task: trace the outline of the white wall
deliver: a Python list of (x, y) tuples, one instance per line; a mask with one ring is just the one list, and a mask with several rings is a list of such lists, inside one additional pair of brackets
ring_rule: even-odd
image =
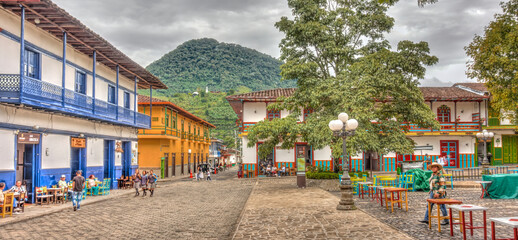
[(132, 156), (131, 154), (132, 158), (131, 163), (133, 165), (137, 165), (138, 163), (138, 143), (137, 141), (133, 141), (131, 142), (132, 150)]
[(96, 138), (88, 138), (87, 141), (87, 165), (88, 167), (99, 166), (103, 166), (104, 164), (104, 139)]
[(41, 163), (42, 169), (46, 169), (69, 168), (70, 166), (71, 149), (70, 146), (70, 136), (49, 134), (47, 135), (43, 135), (42, 140), (42, 146)]
[(255, 146), (250, 148), (247, 147), (248, 141), (249, 140), (245, 137), (243, 137), (243, 147), (242, 151), (243, 155), (243, 163), (256, 163), (256, 148)]
[(0, 170), (14, 170), (15, 152), (15, 136), (13, 131), (11, 130), (0, 130), (0, 154), (1, 152), (2, 156), (0, 159)]
[[(0, 36), (0, 74), (20, 74), (20, 62), (19, 58), (20, 54), (20, 48), (19, 44), (1, 35)], [(3, 21), (0, 13), (0, 23)], [(4, 25), (0, 24), (0, 28)]]
[[(440, 155), (440, 140), (459, 140), (459, 154), (463, 154), (474, 153), (475, 143), (475, 139), (470, 136), (428, 136), (426, 137), (411, 137), (416, 143), (417, 146), (425, 146), (428, 144), (433, 147), (433, 150), (423, 150), (422, 155), (428, 154), (429, 155)], [(414, 152), (414, 155), (421, 155), (421, 150), (419, 150)]]
[(243, 109), (243, 122), (258, 122), (265, 119), (267, 117), (266, 104), (265, 102), (244, 102)]
[(327, 146), (322, 149), (316, 150), (314, 150), (314, 160), (331, 160), (332, 158), (332, 151), (330, 147), (328, 146)]
[(294, 162), (294, 149), (276, 149), (275, 162)]

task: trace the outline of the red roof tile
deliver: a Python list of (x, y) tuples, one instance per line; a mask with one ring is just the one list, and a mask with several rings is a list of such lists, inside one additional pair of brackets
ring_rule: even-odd
[(236, 100), (247, 99), (254, 100), (252, 99), (263, 100), (274, 100), (281, 96), (284, 97), (289, 97), (295, 92), (296, 88), (279, 88), (277, 89), (265, 90), (236, 95), (234, 95), (226, 97), (227, 100)]
[[(163, 105), (171, 107), (176, 110), (180, 113), (186, 116), (191, 119), (205, 123), (210, 126), (214, 128), (216, 128), (216, 126), (201, 118), (200, 118), (184, 109), (170, 102), (160, 99), (156, 98), (152, 98), (152, 101), (153, 105)], [(150, 102), (150, 96), (138, 95), (138, 104), (141, 105), (148, 105)]]

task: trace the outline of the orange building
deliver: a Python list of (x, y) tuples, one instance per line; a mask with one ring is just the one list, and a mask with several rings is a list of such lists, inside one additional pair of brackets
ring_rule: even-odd
[(152, 169), (163, 178), (164, 177), (178, 176), (184, 174), (189, 174), (192, 169), (193, 173), (199, 163), (208, 163), (209, 148), (210, 144), (210, 129), (215, 127), (215, 126), (170, 102), (155, 98), (150, 102), (150, 97), (139, 95), (138, 98), (139, 112), (151, 116), (151, 129), (140, 129), (138, 134), (139, 156), (139, 168), (146, 170)]

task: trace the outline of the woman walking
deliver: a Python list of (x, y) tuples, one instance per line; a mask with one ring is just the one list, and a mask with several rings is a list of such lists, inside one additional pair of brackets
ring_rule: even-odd
[(136, 192), (134, 197), (139, 196), (139, 191), (141, 179), (141, 176), (139, 172), (139, 169), (136, 169), (135, 174), (131, 177), (133, 178), (134, 186)]
[(152, 197), (154, 193), (154, 188), (155, 190), (157, 177), (154, 173), (153, 170), (150, 170), (150, 175), (149, 173), (148, 180), (150, 193), (150, 197)]
[(141, 179), (141, 186), (143, 193), (143, 197), (147, 196), (146, 195), (146, 191), (148, 186), (147, 187), (148, 183), (148, 176), (146, 171), (143, 171)]

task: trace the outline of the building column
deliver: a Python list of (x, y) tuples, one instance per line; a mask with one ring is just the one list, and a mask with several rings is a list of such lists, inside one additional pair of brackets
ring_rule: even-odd
[(20, 90), (20, 99), (22, 98), (23, 92), (23, 86), (24, 70), (25, 66), (24, 62), (25, 58), (25, 48), (24, 31), (25, 11), (25, 7), (21, 6), (21, 25), (20, 44), (20, 74), (19, 78), (20, 84), (19, 82)]
[(457, 117), (457, 101), (454, 101), (454, 108), (455, 108), (454, 112), (455, 116), (454, 116), (455, 118), (455, 122), (454, 120), (455, 124), (455, 133), (457, 130), (457, 124), (458, 126)]
[(66, 51), (67, 37), (67, 33), (65, 32), (63, 32), (63, 47), (62, 66), (62, 105), (64, 108), (65, 104), (65, 91), (66, 73)]
[(116, 68), (116, 88), (115, 95), (116, 113), (116, 119), (118, 122), (119, 116), (119, 101), (118, 103), (119, 97), (119, 65), (117, 65)]
[(138, 103), (137, 101), (138, 97), (137, 90), (137, 84), (138, 80), (137, 76), (135, 76), (134, 87), (134, 124), (136, 124), (137, 120), (138, 107)]
[(152, 85), (150, 85), (150, 127), (151, 129), (152, 121)]
[(92, 80), (92, 105), (92, 113), (95, 114), (96, 100), (96, 96), (95, 92), (96, 88), (96, 52), (94, 49), (93, 53), (93, 57)]

